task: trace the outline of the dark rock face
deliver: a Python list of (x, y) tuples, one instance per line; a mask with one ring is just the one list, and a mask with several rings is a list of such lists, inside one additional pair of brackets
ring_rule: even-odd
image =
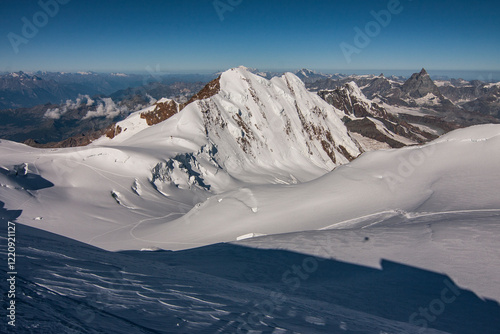
[(101, 130), (96, 131), (71, 137), (59, 142), (39, 143), (33, 139), (29, 139), (24, 142), (26, 145), (37, 148), (64, 148), (86, 146), (90, 144), (93, 141), (105, 135), (110, 138), (114, 138), (114, 136), (118, 135), (122, 130), (118, 125), (118, 127), (113, 124), (106, 128)]
[(343, 111), (348, 115), (351, 115), (356, 117), (377, 116), (383, 117), (387, 115), (387, 112), (376, 103), (366, 103), (359, 94), (363, 94), (361, 92), (355, 83), (350, 83), (333, 90), (326, 90), (318, 92), (318, 95), (330, 104)]
[(173, 99), (163, 103), (156, 103), (155, 109), (151, 111), (141, 113), (140, 117), (146, 120), (147, 124), (150, 126), (157, 124), (171, 117), (179, 112), (179, 106)]
[(378, 95), (383, 96), (387, 96), (391, 94), (393, 92), (394, 88), (392, 83), (386, 78), (382, 76), (379, 76), (371, 81), (366, 87), (363, 91), (363, 92), (367, 97), (371, 99)]
[(118, 125), (114, 126), (110, 126), (108, 130), (107, 130), (105, 134), (108, 138), (112, 139), (116, 136), (118, 135), (122, 132), (122, 128)]
[(346, 122), (346, 126), (350, 132), (358, 133), (365, 137), (381, 142), (386, 143), (393, 148), (400, 148), (406, 146), (406, 145), (391, 138), (381, 132), (377, 128), (375, 123), (369, 119), (365, 117), (365, 118), (357, 120), (353, 120), (347, 123)]
[[(344, 121), (349, 131), (360, 134), (365, 137), (387, 144), (393, 148), (399, 148), (407, 145), (391, 137), (397, 135), (411, 140), (417, 143), (422, 143), (428, 140), (436, 139), (436, 135), (421, 130), (389, 113), (382, 107), (376, 103), (368, 100), (354, 82), (351, 82), (333, 90), (325, 90), (318, 92), (318, 95), (330, 104), (346, 113), (346, 117)], [(383, 125), (383, 130), (378, 127), (375, 122)], [(384, 80), (380, 78), (378, 82), (383, 84)]]
[(445, 85), (438, 88), (444, 97), (455, 103), (459, 103), (462, 101), (471, 101), (479, 98), (484, 95), (488, 93), (488, 89), (486, 88), (484, 83), (477, 81), (466, 82), (468, 83), (464, 85), (463, 82), (452, 84), (458, 80), (452, 80), (449, 85)]
[(221, 79), (220, 75), (219, 77), (215, 79), (210, 82), (199, 92), (189, 99), (190, 100), (180, 107), (182, 109), (186, 106), (195, 101), (202, 100), (213, 96), (219, 93), (220, 89), (220, 77)]
[[(453, 128), (470, 126), (478, 124), (499, 123), (500, 113), (500, 85), (476, 80), (468, 81), (461, 79), (444, 80), (437, 85), (430, 77), (426, 70), (422, 69), (419, 73), (415, 73), (406, 81), (398, 77), (387, 78), (382, 75), (376, 76), (352, 76), (335, 79), (319, 80), (312, 84), (306, 84), (313, 91), (326, 90), (334, 90), (351, 81), (355, 82), (359, 86), (366, 97), (378, 103), (396, 107), (410, 107), (423, 115), (418, 117), (410, 117), (414, 122), (429, 127), (429, 122), (423, 118), (429, 117), (433, 129), (442, 134)], [(343, 105), (338, 101), (334, 101), (334, 97), (329, 97), (328, 102), (343, 110), (349, 111), (353, 109), (348, 105)], [(400, 113), (396, 117), (401, 120), (406, 116)], [(357, 115), (363, 116), (356, 110)]]
[(411, 78), (406, 81), (401, 88), (403, 92), (407, 94), (413, 98), (419, 98), (424, 97), (429, 93), (433, 94), (438, 97), (442, 97), (438, 87), (434, 83), (425, 69), (422, 69), (420, 73), (414, 73)]
[(156, 103), (156, 108), (152, 111), (141, 113), (141, 118), (145, 119), (149, 126), (157, 124), (171, 117), (182, 110), (188, 105), (193, 102), (200, 100), (206, 99), (215, 95), (220, 91), (220, 77), (210, 82), (201, 90), (189, 99), (186, 103), (180, 104), (172, 100), (168, 101), (164, 103)]
[(472, 112), (478, 112), (484, 115), (488, 115), (496, 117), (500, 117), (500, 87), (496, 86), (490, 91), (477, 99), (464, 104), (462, 107), (466, 110)]

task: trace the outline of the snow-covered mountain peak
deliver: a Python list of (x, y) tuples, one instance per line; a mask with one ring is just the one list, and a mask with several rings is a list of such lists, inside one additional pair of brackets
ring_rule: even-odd
[(380, 116), (386, 114), (385, 110), (367, 98), (358, 86), (353, 80), (333, 90), (324, 90), (317, 93), (336, 108), (344, 111), (346, 114), (358, 117), (362, 117), (374, 115)]
[(319, 74), (319, 73), (313, 70), (311, 70), (303, 68), (303, 69), (298, 70), (296, 73), (297, 75), (299, 74), (305, 77), (309, 77), (311, 75), (315, 75)]
[(294, 72), (295, 75), (300, 78), (303, 82), (307, 83), (311, 83), (315, 82), (319, 80), (323, 80), (325, 79), (332, 78), (332, 75), (328, 74), (326, 74), (312, 70), (304, 68)]
[(304, 84), (298, 77), (291, 73), (268, 80), (252, 73), (242, 66), (225, 72), (220, 76), (220, 92), (209, 98), (190, 104), (185, 110), (196, 109), (201, 113), (207, 137), (218, 149), (216, 160), (231, 174), (243, 175), (262, 168), (276, 171), (280, 174), (287, 175), (300, 171), (295, 177), (300, 180), (306, 180), (332, 169), (339, 164), (345, 163), (359, 154), (358, 148), (348, 135), (347, 130), (340, 119), (343, 113), (330, 106), (316, 95), (308, 92)]
[[(193, 97), (185, 106), (168, 100), (140, 112), (117, 124), (114, 139), (104, 138), (94, 144), (121, 145), (150, 149), (154, 146), (163, 151), (169, 151), (170, 146), (182, 139), (184, 152), (175, 145), (177, 153), (193, 153), (192, 165), (185, 171), (201, 175), (199, 179), (210, 178), (205, 172), (217, 168), (219, 177), (212, 178), (212, 184), (220, 184), (219, 176), (225, 180), (228, 175), (238, 180), (255, 183), (292, 183), (311, 180), (354, 158), (361, 152), (349, 135), (341, 119), (345, 114), (306, 89), (305, 85), (295, 74), (289, 73), (268, 80), (243, 67), (237, 67), (224, 72)], [(200, 151), (211, 152), (212, 156), (201, 158), (197, 155)], [(151, 127), (141, 123), (145, 117)], [(194, 164), (202, 169), (193, 169)], [(204, 184), (211, 183), (205, 179)]]
[(354, 95), (359, 98), (365, 100), (366, 100), (366, 97), (358, 86), (354, 81), (350, 81), (352, 82), (348, 82), (344, 87), (348, 90), (350, 94)]

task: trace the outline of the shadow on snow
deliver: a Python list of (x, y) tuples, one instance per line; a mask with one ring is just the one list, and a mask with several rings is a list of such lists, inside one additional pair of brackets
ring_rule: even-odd
[[(260, 250), (229, 244), (219, 244), (178, 252), (109, 252), (60, 236), (18, 224), (16, 229), (18, 266), (18, 314), (17, 333), (47, 332), (110, 333), (186, 333), (190, 332), (217, 333), (246, 333), (252, 330), (271, 333), (277, 328), (292, 331), (323, 333), (397, 333), (386, 328), (408, 328), (398, 333), (438, 333), (430, 329), (451, 333), (500, 333), (500, 305), (495, 301), (483, 300), (470, 291), (458, 288), (448, 276), (384, 260), (378, 269), (333, 260), (321, 259), (283, 250)], [(1, 204), (0, 211), (2, 225), (1, 236), (6, 237), (6, 222), (19, 216), (20, 212), (6, 210)], [(2, 320), (0, 330), (4, 332), (6, 324)]]

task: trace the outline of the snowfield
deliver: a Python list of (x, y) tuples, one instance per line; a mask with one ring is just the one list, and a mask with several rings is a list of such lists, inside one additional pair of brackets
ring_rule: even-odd
[[(137, 112), (119, 124), (125, 130), (113, 139), (103, 138), (84, 148), (39, 150), (5, 140), (0, 141), (0, 211), (3, 221), (15, 219), (20, 225), (24, 272), (19, 268), (22, 278), (23, 302), (28, 303), (35, 322), (47, 331), (65, 331), (77, 322), (77, 333), (116, 332), (113, 326), (121, 322), (131, 333), (188, 332), (323, 333), (499, 333), (500, 269), (500, 125), (484, 125), (453, 131), (425, 145), (361, 153), (340, 119), (344, 114), (308, 91), (292, 73), (268, 81), (240, 67), (221, 74), (220, 91), (212, 97), (194, 102), (170, 119), (149, 128)], [(70, 312), (59, 326), (48, 320), (60, 317), (58, 307), (73, 308), (93, 295), (86, 307), (93, 310), (93, 321), (84, 321), (86, 313)], [(429, 307), (447, 307), (431, 320), (418, 312), (419, 307)], [(443, 291), (454, 291), (457, 303), (442, 302)], [(331, 136), (335, 145), (325, 148), (322, 136)], [(270, 297), (278, 289), (287, 298)], [(254, 309), (259, 321), (248, 319)], [(47, 308), (37, 308), (43, 297)]]

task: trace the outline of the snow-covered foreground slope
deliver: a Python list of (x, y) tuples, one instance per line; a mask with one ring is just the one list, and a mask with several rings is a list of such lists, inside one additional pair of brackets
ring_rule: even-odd
[[(349, 164), (338, 167), (332, 172), (316, 180), (298, 185), (250, 187), (215, 196), (191, 211), (182, 221), (188, 221), (191, 228), (198, 226), (224, 226), (223, 233), (236, 238), (238, 234), (253, 233), (271, 234), (311, 229), (346, 228), (356, 226), (356, 221), (375, 214), (384, 213), (396, 215), (405, 211), (409, 216), (429, 213), (477, 210), (500, 210), (499, 195), (500, 179), (496, 177), (500, 162), (500, 127), (493, 125), (458, 130), (426, 145), (395, 150), (378, 151), (366, 153)], [(164, 225), (165, 231), (183, 224), (179, 221), (174, 224)], [(199, 240), (203, 240), (207, 235), (201, 235)], [(190, 240), (197, 240), (193, 234)]]
[[(469, 291), (458, 287), (449, 276), (389, 261), (383, 261), (381, 270), (331, 259), (327, 259), (281, 250), (266, 250), (227, 244), (221, 244), (179, 252), (110, 252), (26, 226), (17, 225), (17, 233), (21, 241), (17, 248), (17, 313), (15, 333), (251, 333), (388, 333), (392, 334), (487, 333), (500, 333), (499, 303), (481, 299)], [(324, 240), (331, 237), (331, 242), (343, 242), (332, 230), (315, 236), (305, 234), (287, 240), (305, 242), (305, 248), (317, 239), (316, 247), (328, 247)], [(0, 209), (0, 220), (15, 217), (16, 212)], [(350, 241), (360, 248), (378, 240), (364, 242), (352, 237)], [(1, 333), (13, 332), (3, 320), (0, 326)], [(5, 242), (6, 230), (1, 229), (0, 239)], [(2, 289), (8, 283), (2, 279)], [(5, 247), (0, 252), (5, 256)]]
[[(352, 262), (375, 266), (384, 258), (448, 274), (462, 286), (472, 289), (480, 295), (500, 300), (500, 252), (497, 246), (500, 234), (500, 179), (496, 176), (500, 167), (500, 130), (498, 126), (481, 126), (453, 132), (427, 145), (396, 150), (367, 153), (350, 164), (342, 166), (321, 178), (308, 183), (290, 186), (268, 186), (250, 187), (212, 197), (180, 219), (161, 226), (145, 223), (135, 236), (155, 246), (170, 249), (183, 248), (181, 242), (205, 244), (233, 240), (239, 237), (300, 231), (333, 229), (340, 242), (329, 242), (334, 251), (330, 256)], [(267, 248), (280, 247), (280, 236), (260, 239)], [(298, 237), (287, 249), (305, 252), (300, 246), (309, 244)], [(366, 245), (360, 242), (366, 236), (372, 239)], [(309, 243), (316, 244), (314, 238)], [(320, 252), (315, 255), (326, 255)]]
[[(498, 126), (488, 125), (456, 131), (424, 146), (366, 153), (351, 163), (338, 167), (332, 172), (311, 182), (283, 185), (258, 185), (246, 184), (226, 176), (226, 187), (232, 190), (215, 194), (200, 187), (188, 187), (197, 181), (173, 168), (173, 172), (157, 163), (165, 153), (155, 149), (127, 147), (89, 147), (73, 150), (59, 150), (43, 151), (8, 142), (1, 142), (2, 166), (0, 175), (0, 200), (5, 203), (7, 208), (23, 210), (20, 222), (111, 250), (157, 247), (167, 249), (181, 249), (224, 241), (231, 241), (247, 234), (274, 234), (316, 229), (350, 227), (350, 221), (380, 213), (396, 215), (403, 211), (414, 214), (468, 210), (495, 210), (500, 208), (498, 192), (500, 180), (496, 177), (500, 163)], [(193, 143), (174, 140), (169, 147), (171, 155), (195, 148)], [(27, 176), (17, 171), (23, 162), (27, 163)], [(224, 174), (224, 170), (214, 168), (213, 175)]]
[[(484, 125), (455, 131), (423, 146), (366, 153), (354, 161), (310, 182), (284, 185), (275, 184), (254, 185), (232, 180), (239, 187), (215, 194), (198, 187), (184, 189), (158, 180), (151, 171), (163, 153), (129, 146), (103, 147), (90, 147), (74, 150), (41, 151), (8, 142), (1, 143), (3, 169), (0, 174), (0, 199), (9, 210), (22, 210), (18, 222), (66, 236), (109, 250), (140, 249), (160, 249), (178, 250), (263, 235), (272, 235), (315, 230), (313, 236), (333, 235), (334, 254), (315, 254), (376, 267), (381, 259), (387, 259), (450, 275), (459, 285), (485, 297), (500, 300), (500, 253), (497, 246), (499, 240), (500, 180), (497, 176), (500, 165), (500, 126)], [(298, 235), (300, 247), (287, 236), (275, 236), (239, 242), (270, 248), (281, 247), (307, 253), (307, 245), (315, 242), (300, 239), (308, 233)], [(184, 152), (192, 145), (187, 141), (174, 141), (177, 152)]]

